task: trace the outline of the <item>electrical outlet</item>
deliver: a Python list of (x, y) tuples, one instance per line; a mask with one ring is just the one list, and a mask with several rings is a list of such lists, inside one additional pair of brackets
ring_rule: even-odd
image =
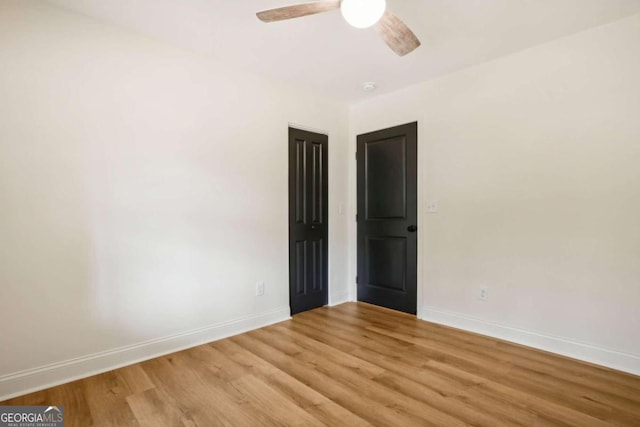
[(482, 301), (487, 301), (488, 299), (488, 287), (484, 286), (481, 286), (479, 289), (478, 299)]
[(263, 296), (265, 292), (265, 285), (263, 281), (261, 281), (256, 283), (256, 296)]

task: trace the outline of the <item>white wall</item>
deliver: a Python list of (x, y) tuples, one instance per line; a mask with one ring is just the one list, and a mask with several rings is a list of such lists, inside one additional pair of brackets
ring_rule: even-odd
[[(330, 299), (335, 302), (347, 297), (347, 216), (338, 216), (338, 204), (346, 202), (348, 107), (311, 93), (234, 70), (210, 58), (192, 53), (34, 1), (0, 1), (0, 399), (26, 390), (234, 332), (288, 317), (288, 240), (287, 131), (289, 121), (330, 133)], [(266, 296), (255, 297), (255, 281), (266, 281)]]
[[(638, 15), (353, 106), (351, 110), (351, 151), (355, 150), (355, 135), (419, 119), (420, 195), (423, 204), (430, 199), (439, 201), (439, 214), (420, 214), (421, 316), (427, 319), (518, 341), (640, 374), (640, 19)], [(355, 228), (351, 225), (350, 278), (355, 276)], [(350, 207), (355, 207), (355, 164), (351, 163)], [(480, 285), (489, 286), (489, 301), (483, 302), (477, 299)]]

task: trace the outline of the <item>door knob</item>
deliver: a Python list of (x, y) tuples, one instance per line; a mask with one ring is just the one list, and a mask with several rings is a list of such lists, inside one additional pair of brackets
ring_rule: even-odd
[(417, 226), (415, 225), (411, 225), (407, 227), (407, 231), (412, 232), (418, 231), (417, 230)]

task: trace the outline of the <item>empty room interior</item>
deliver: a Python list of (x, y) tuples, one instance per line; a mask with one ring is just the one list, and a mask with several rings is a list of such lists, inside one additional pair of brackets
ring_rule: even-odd
[(640, 0), (0, 0), (0, 426), (422, 426), (640, 426)]

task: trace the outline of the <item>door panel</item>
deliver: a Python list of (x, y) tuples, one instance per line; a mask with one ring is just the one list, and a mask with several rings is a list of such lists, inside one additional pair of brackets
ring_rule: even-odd
[(367, 220), (380, 219), (405, 218), (406, 214), (406, 137), (394, 137), (364, 144), (366, 176), (365, 182), (366, 194), (366, 216)]
[(290, 290), (290, 303), (292, 314), (326, 305), (328, 301), (327, 276), (328, 270), (328, 210), (327, 153), (328, 137), (325, 135), (289, 128), (289, 198), (290, 212), (289, 216)]
[(313, 264), (311, 271), (312, 276), (311, 280), (312, 286), (312, 291), (316, 292), (320, 292), (324, 289), (323, 278), (324, 280), (323, 269), (323, 239), (311, 241), (312, 248), (312, 252), (311, 257)]
[(416, 313), (417, 289), (417, 123), (404, 125), (358, 136), (357, 160), (358, 164), (358, 226), (357, 260), (358, 266), (358, 300), (414, 314)]
[(307, 280), (306, 275), (306, 241), (295, 241), (295, 257), (292, 269), (294, 273), (295, 287), (295, 295), (301, 295), (305, 294), (306, 290), (306, 284)]
[(321, 144), (315, 143), (311, 143), (312, 151), (312, 157), (311, 161), (312, 167), (311, 175), (312, 183), (312, 193), (311, 197), (312, 211), (311, 221), (315, 224), (322, 223), (323, 217), (323, 200), (322, 195), (324, 179), (323, 178), (323, 148)]
[(305, 176), (305, 141), (301, 140), (295, 139), (293, 143), (295, 146), (295, 165), (294, 163), (295, 173), (294, 180), (295, 194), (292, 199), (295, 206), (295, 221), (299, 224), (303, 224), (305, 220), (306, 193)]
[(406, 291), (406, 280), (405, 267), (407, 264), (407, 239), (402, 237), (374, 237), (368, 236), (365, 253), (366, 261), (366, 268), (368, 272), (368, 282), (369, 286), (392, 290), (402, 291)]

